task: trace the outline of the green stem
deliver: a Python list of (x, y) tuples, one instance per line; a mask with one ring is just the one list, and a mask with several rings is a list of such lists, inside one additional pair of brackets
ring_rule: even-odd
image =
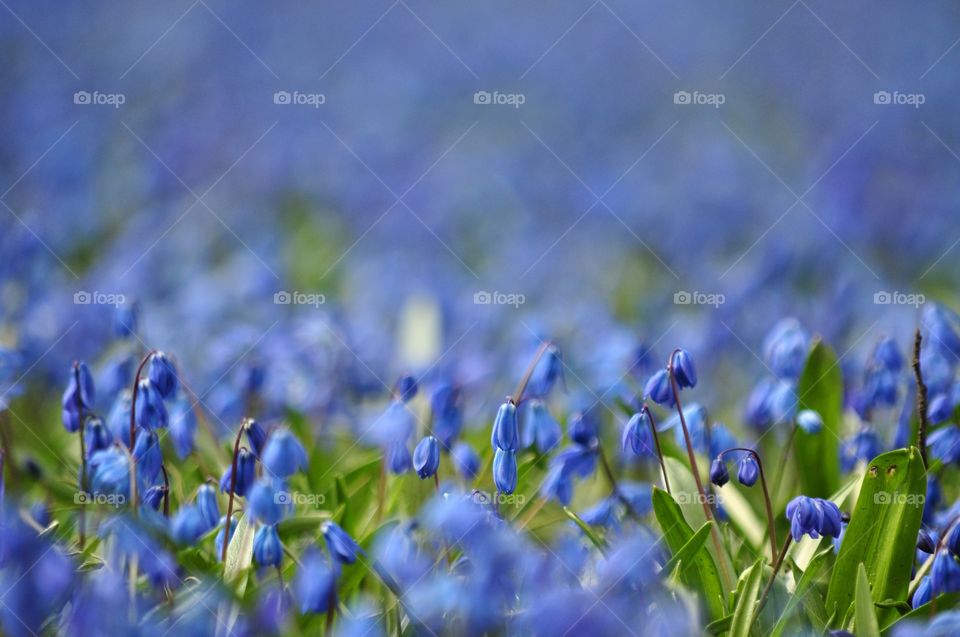
[(672, 495), (664, 459), (658, 433), (653, 415), (645, 402), (641, 408), (641, 412), (646, 412), (649, 420), (652, 434), (655, 443), (655, 447), (661, 468), (665, 488), (668, 493)]
[(221, 558), (226, 568), (226, 558), (231, 532), (231, 521), (234, 501), (238, 467), (238, 458), (242, 436), (246, 426), (246, 420), (243, 420), (236, 436), (233, 451), (231, 477), (228, 498), (228, 505), (226, 514), (224, 534), (224, 539)]
[(926, 443), (927, 433), (929, 426), (927, 399), (927, 388), (924, 382), (921, 369), (920, 358), (922, 336), (919, 327), (915, 332), (914, 349), (914, 355), (912, 364), (917, 386), (917, 407), (919, 419), (918, 444), (924, 467), (928, 467)]
[(721, 457), (729, 452), (738, 451), (749, 453), (753, 456), (758, 465), (762, 489), (764, 497), (770, 541), (771, 555), (772, 563), (776, 561), (777, 557), (776, 545), (777, 547), (776, 533), (773, 513), (762, 462), (758, 453), (752, 449), (740, 447), (735, 447), (721, 451), (718, 457)]
[(773, 586), (776, 577), (781, 567), (792, 540), (792, 537), (789, 533), (782, 549), (776, 559), (773, 568), (770, 578), (762, 594), (756, 610), (756, 614), (754, 620), (755, 624)]

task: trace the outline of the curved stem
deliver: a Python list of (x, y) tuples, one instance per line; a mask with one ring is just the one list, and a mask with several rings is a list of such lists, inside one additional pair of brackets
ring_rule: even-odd
[[(705, 515), (707, 521), (713, 521), (713, 514), (705, 492), (693, 448), (692, 440), (689, 433), (679, 395), (680, 393), (679, 386), (674, 373), (674, 356), (680, 351), (678, 347), (672, 351), (668, 360), (667, 369), (673, 395), (684, 437), (688, 457)], [(723, 549), (716, 525), (711, 525), (711, 536), (724, 577), (728, 587), (732, 587), (732, 578), (728, 570), (727, 563), (723, 558)]]
[(161, 469), (164, 481), (163, 504), (163, 513), (165, 517), (169, 517), (169, 500), (170, 490), (168, 474), (163, 463), (161, 463)]
[(130, 410), (130, 426), (129, 424), (130, 436), (129, 444), (131, 451), (134, 447), (135, 443), (135, 431), (136, 427), (135, 416), (136, 404), (138, 393), (138, 388), (141, 374), (143, 369), (152, 356), (158, 351), (152, 350), (144, 356), (139, 365), (134, 379)]
[(597, 452), (602, 469), (611, 487), (612, 492), (625, 507), (628, 513), (634, 518), (638, 520), (643, 518), (634, 509), (630, 501), (621, 491), (619, 487), (618, 482), (606, 457), (601, 446), (598, 441), (596, 446)]
[(649, 409), (646, 403), (644, 403), (640, 411), (647, 414), (650, 424), (652, 435), (655, 443), (655, 447), (661, 468), (666, 491), (672, 496), (672, 492), (669, 483), (665, 462), (660, 443), (655, 421), (652, 413)]
[(718, 458), (730, 452), (737, 451), (745, 452), (751, 454), (758, 464), (759, 472), (765, 503), (770, 541), (772, 563), (777, 561), (777, 543), (775, 526), (770, 497), (765, 478), (762, 461), (756, 451), (752, 449), (740, 447), (735, 447), (722, 451), (718, 454)]
[(231, 477), (228, 498), (228, 505), (226, 513), (224, 536), (224, 540), (221, 553), (222, 562), (226, 565), (226, 557), (232, 529), (231, 522), (237, 477), (238, 463), (238, 458), (242, 436), (248, 422), (244, 420), (238, 430), (235, 440), (233, 451), (231, 470)]
[(522, 401), (522, 396), (537, 365), (545, 353), (553, 344), (549, 341), (543, 341), (535, 354), (518, 384), (513, 395), (509, 400), (516, 405)]
[(920, 358), (922, 336), (919, 327), (915, 332), (914, 349), (914, 354), (912, 366), (916, 380), (917, 388), (917, 407), (919, 419), (918, 444), (924, 467), (928, 467), (926, 443), (926, 436), (929, 426), (927, 398), (927, 388), (924, 382), (921, 369)]

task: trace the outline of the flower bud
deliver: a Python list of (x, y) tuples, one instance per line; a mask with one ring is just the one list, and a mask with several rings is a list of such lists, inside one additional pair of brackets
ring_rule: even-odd
[(516, 411), (516, 407), (513, 402), (508, 400), (500, 406), (493, 424), (491, 435), (491, 445), (497, 449), (515, 451), (519, 448), (519, 436)]
[(686, 350), (680, 349), (673, 355), (673, 372), (678, 384), (679, 388), (693, 388), (697, 382), (697, 377), (695, 367), (692, 358)]
[(282, 561), (283, 547), (276, 529), (275, 525), (264, 525), (259, 528), (254, 536), (253, 549), (253, 559), (260, 567), (279, 567)]
[(251, 515), (257, 520), (264, 524), (272, 525), (281, 522), (292, 509), (292, 502), (287, 485), (280, 481), (266, 478), (261, 478), (254, 483), (249, 492), (247, 500)]
[(165, 399), (173, 397), (177, 391), (178, 385), (178, 379), (174, 364), (164, 352), (158, 351), (151, 356), (148, 366), (148, 377), (151, 382), (161, 397)]
[(332, 557), (338, 562), (342, 564), (353, 564), (357, 559), (357, 555), (364, 553), (362, 549), (357, 543), (344, 529), (334, 522), (328, 521), (321, 526), (321, 530), (325, 540), (328, 549)]
[(752, 487), (757, 481), (759, 474), (759, 467), (757, 462), (753, 455), (748, 453), (744, 453), (738, 464), (738, 481), (745, 486)]
[[(256, 458), (246, 448), (240, 448), (237, 459), (237, 477), (234, 486), (234, 493), (242, 497), (246, 496), (254, 481), (255, 475), (255, 466)], [(221, 478), (219, 484), (220, 491), (224, 493), (229, 493), (231, 487), (232, 463), (228, 466)]]
[(205, 521), (208, 529), (212, 529), (217, 524), (220, 517), (218, 501), (215, 489), (209, 483), (205, 483), (199, 487), (196, 497), (197, 506)]
[(467, 442), (457, 442), (453, 447), (451, 451), (451, 458), (456, 469), (465, 480), (474, 480), (479, 472), (481, 463), (481, 459), (475, 450)]
[(299, 440), (287, 428), (280, 428), (273, 431), (268, 439), (263, 451), (262, 460), (265, 467), (274, 475), (280, 478), (286, 478), (301, 470), (306, 468), (308, 462), (306, 452)]
[(135, 408), (136, 424), (144, 429), (151, 430), (168, 427), (168, 414), (161, 395), (149, 379), (144, 379), (139, 382)]
[(806, 409), (799, 412), (796, 417), (796, 425), (809, 434), (815, 434), (822, 430), (823, 426), (823, 422), (821, 417), (817, 411)]
[(718, 455), (711, 463), (710, 474), (710, 481), (716, 486), (721, 487), (729, 481), (729, 476), (723, 457)]
[(668, 371), (665, 369), (660, 369), (648, 380), (645, 386), (644, 393), (645, 397), (653, 401), (658, 404), (668, 407), (673, 407), (675, 403)]
[(493, 471), (494, 479), (498, 492), (505, 494), (511, 494), (515, 491), (518, 479), (515, 452), (510, 450), (496, 449), (493, 465)]
[(420, 479), (425, 479), (436, 474), (439, 467), (440, 459), (440, 454), (439, 443), (435, 437), (431, 436), (426, 436), (419, 442), (414, 451), (413, 458), (413, 465)]

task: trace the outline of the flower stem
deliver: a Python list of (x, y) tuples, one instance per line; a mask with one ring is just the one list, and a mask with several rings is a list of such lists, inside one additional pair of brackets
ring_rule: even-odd
[(784, 544), (780, 552), (775, 561), (771, 575), (758, 603), (754, 623), (758, 619), (760, 614), (772, 588), (776, 577), (781, 567), (792, 540), (792, 536), (788, 534)]
[(777, 543), (775, 526), (771, 503), (762, 462), (759, 455), (752, 449), (740, 447), (733, 447), (720, 452), (720, 457), (730, 452), (737, 451), (745, 452), (751, 454), (758, 464), (760, 478), (765, 504), (770, 542), (772, 564), (777, 561)]
[(169, 500), (170, 490), (169, 479), (167, 471), (161, 462), (161, 469), (164, 481), (163, 502), (163, 513), (165, 517), (169, 517), (170, 510), (169, 507)]
[(516, 405), (521, 402), (522, 396), (537, 365), (545, 353), (553, 344), (549, 341), (543, 341), (535, 354), (518, 384), (510, 400)]
[(85, 503), (87, 491), (87, 471), (85, 441), (84, 407), (82, 397), (79, 364), (74, 361), (73, 369), (75, 382), (77, 388), (75, 401), (78, 412), (78, 417), (80, 425), (78, 432), (79, 437), (81, 472), (79, 490), (83, 496), (80, 502), (80, 507), (78, 523), (79, 533), (79, 547), (81, 551), (85, 548)]
[(655, 443), (655, 447), (663, 475), (664, 485), (667, 492), (672, 495), (664, 459), (661, 447), (658, 433), (653, 415), (645, 402), (641, 408), (641, 412), (646, 412), (649, 420), (653, 439)]
[(222, 561), (226, 566), (226, 558), (231, 532), (231, 521), (234, 501), (238, 467), (238, 458), (242, 436), (246, 427), (247, 421), (243, 420), (236, 436), (233, 450), (231, 476), (228, 498), (228, 505), (226, 513), (224, 536), (224, 540), (222, 548)]
[(927, 399), (927, 388), (924, 382), (921, 369), (920, 356), (922, 337), (919, 327), (915, 332), (914, 349), (914, 355), (912, 364), (917, 386), (917, 407), (919, 419), (918, 444), (924, 467), (928, 467), (926, 443), (927, 433), (929, 426)]
[(634, 509), (631, 502), (621, 491), (616, 478), (599, 442), (597, 440), (597, 452), (602, 469), (610, 485), (612, 493), (625, 507), (630, 516), (638, 520), (643, 518)]
[[(707, 522), (713, 520), (713, 514), (705, 492), (694, 452), (692, 442), (683, 412), (682, 404), (679, 397), (680, 389), (674, 373), (674, 358), (679, 351), (679, 347), (672, 351), (668, 360), (667, 370), (676, 407), (684, 436), (685, 444), (689, 460)], [(726, 560), (723, 559), (723, 550), (716, 524), (711, 529), (711, 537), (721, 565), (721, 569), (728, 587), (732, 587), (732, 579), (727, 567)]]

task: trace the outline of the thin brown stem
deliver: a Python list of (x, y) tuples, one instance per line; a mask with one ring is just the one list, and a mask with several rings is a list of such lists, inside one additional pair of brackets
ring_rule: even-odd
[(789, 533), (780, 552), (775, 561), (771, 575), (758, 603), (754, 623), (755, 623), (759, 616), (774, 584), (776, 576), (781, 567), (792, 540), (792, 537)]
[(720, 457), (730, 452), (737, 451), (745, 452), (751, 454), (758, 464), (760, 480), (764, 497), (768, 526), (768, 532), (770, 540), (771, 556), (772, 563), (776, 561), (777, 557), (777, 543), (775, 526), (772, 508), (766, 481), (762, 462), (758, 453), (752, 449), (740, 447), (733, 447), (720, 452)]
[(79, 537), (79, 547), (81, 551), (85, 548), (85, 503), (87, 491), (87, 471), (85, 441), (85, 437), (84, 406), (82, 396), (79, 364), (75, 361), (73, 367), (74, 377), (76, 388), (75, 400), (80, 425), (78, 431), (79, 439), (81, 471), (79, 491), (82, 495), (79, 506), (80, 506), (78, 523)]
[(655, 443), (655, 448), (661, 468), (665, 488), (668, 493), (672, 495), (664, 459), (658, 433), (653, 415), (645, 402), (640, 410), (647, 414), (650, 424), (653, 439)]
[(602, 469), (610, 485), (612, 494), (624, 505), (628, 514), (636, 520), (643, 519), (634, 509), (631, 502), (621, 491), (619, 487), (618, 482), (606, 457), (598, 440), (597, 445), (597, 452)]
[[(687, 427), (680, 397), (680, 389), (674, 373), (674, 359), (679, 349), (674, 349), (669, 358), (667, 369), (675, 404), (683, 432), (688, 457), (707, 522), (713, 520), (713, 513), (704, 489), (698, 466), (693, 448), (693, 444)], [(723, 559), (723, 548), (716, 525), (711, 525), (711, 537), (721, 565), (721, 570), (728, 587), (732, 587), (732, 577), (728, 570), (726, 560)]]
[(511, 398), (511, 403), (518, 404), (522, 401), (522, 396), (541, 358), (552, 345), (551, 341), (543, 341), (535, 354), (518, 384)]
[(170, 510), (169, 505), (169, 501), (170, 489), (168, 473), (163, 464), (160, 464), (164, 482), (163, 503), (163, 513), (165, 517), (169, 517)]
[(224, 536), (224, 541), (222, 547), (221, 557), (224, 564), (226, 564), (226, 558), (231, 532), (231, 523), (237, 478), (238, 466), (238, 458), (242, 436), (246, 426), (246, 419), (241, 424), (237, 433), (233, 450), (231, 477), (228, 498), (228, 505), (226, 513)]
[(920, 357), (922, 337), (919, 327), (915, 332), (914, 347), (914, 355), (912, 364), (917, 386), (917, 408), (919, 420), (918, 443), (924, 467), (928, 467), (926, 443), (927, 433), (929, 427), (927, 395), (927, 388), (923, 379), (920, 361)]
[(136, 427), (135, 414), (139, 383), (143, 369), (152, 356), (158, 351), (152, 350), (144, 356), (139, 365), (134, 379), (131, 399), (130, 412), (130, 422), (129, 427), (130, 437), (129, 444), (131, 451), (135, 446), (135, 433)]

